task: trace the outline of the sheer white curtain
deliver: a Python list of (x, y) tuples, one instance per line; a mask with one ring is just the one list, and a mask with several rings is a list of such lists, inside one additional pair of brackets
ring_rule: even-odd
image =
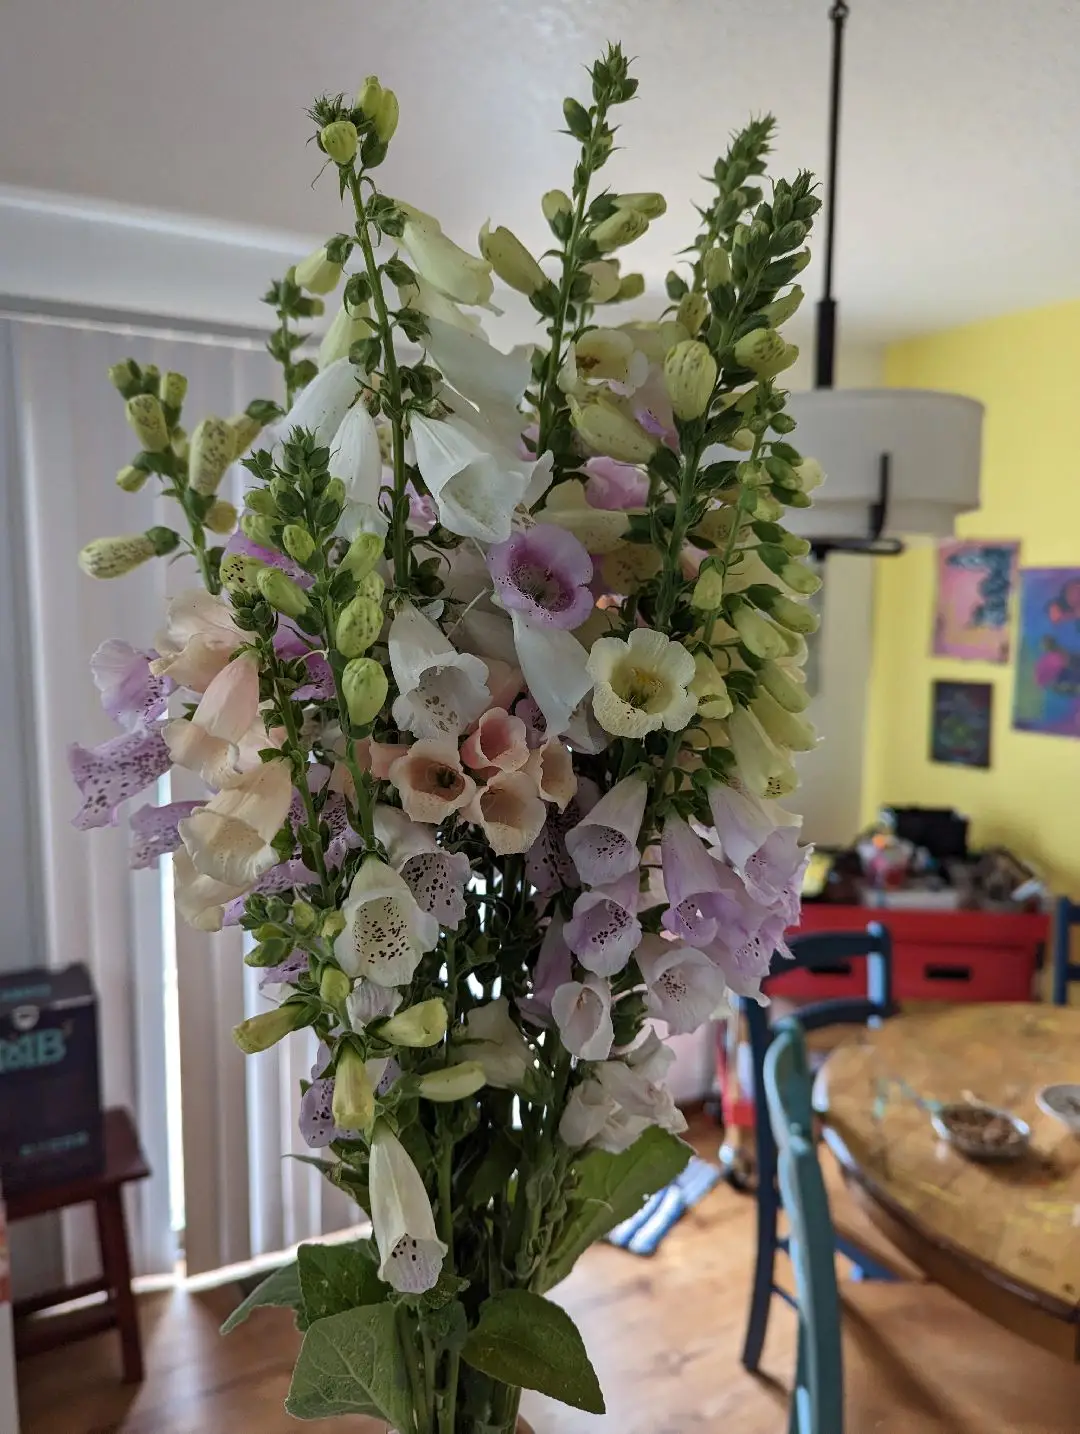
[[(255, 974), (244, 967), (238, 930), (208, 937), (172, 920), (168, 872), (128, 870), (126, 818), (117, 827), (78, 833), (69, 822), (79, 803), (64, 756), (72, 740), (90, 745), (116, 734), (100, 707), (86, 660), (97, 645), (112, 635), (151, 647), (165, 596), (192, 581), (186, 562), (148, 564), (122, 580), (94, 583), (76, 568), (76, 551), (92, 537), (176, 522), (152, 481), (139, 495), (123, 494), (111, 480), (134, 448), (121, 401), (107, 380), (108, 365), (127, 355), (188, 374), (188, 414), (234, 413), (253, 397), (277, 393), (274, 367), (258, 345), (21, 319), (0, 321), (0, 351), (11, 373), (9, 413), (0, 416), (21, 478), (31, 673), (19, 675), (33, 689), (34, 747), (24, 755), (38, 817), (46, 957), (50, 964), (86, 961), (100, 998), (103, 1098), (132, 1108), (155, 1176), (133, 1195), (135, 1259), (140, 1273), (169, 1270), (176, 1254), (170, 1222), (167, 1092), (177, 1086), (167, 1059), (170, 998), (179, 1007), (179, 1087), (182, 1094), (185, 1250), (189, 1274), (207, 1271), (353, 1222), (357, 1210), (310, 1167), (281, 1157), (286, 1150), (305, 1150), (296, 1130), (297, 1081), (312, 1059), (297, 1041), (247, 1061), (230, 1041), (231, 1026), (261, 1006)], [(87, 1241), (72, 1227), (65, 1244), (68, 1266), (81, 1270)], [(172, 797), (198, 796), (198, 788), (177, 779)], [(176, 990), (167, 986), (175, 952)]]

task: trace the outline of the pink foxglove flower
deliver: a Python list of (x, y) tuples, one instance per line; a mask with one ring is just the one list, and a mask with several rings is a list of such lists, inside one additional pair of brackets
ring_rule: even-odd
[(616, 784), (566, 837), (567, 849), (585, 883), (596, 886), (608, 885), (636, 870), (640, 861), (637, 843), (648, 794), (646, 783), (640, 777), (629, 777)]
[(168, 678), (154, 675), (150, 665), (156, 654), (137, 650), (119, 639), (109, 639), (100, 645), (91, 658), (90, 667), (106, 713), (119, 725), (128, 731), (146, 731), (165, 712), (172, 684)]
[(204, 692), (211, 681), (231, 660), (236, 650), (245, 642), (245, 635), (236, 626), (227, 603), (201, 589), (191, 589), (168, 601), (165, 629), (156, 636), (155, 645), (160, 655), (150, 666), (156, 676), (167, 676), (178, 685), (199, 693)]
[(468, 819), (481, 827), (493, 851), (498, 855), (527, 852), (536, 840), (546, 820), (546, 809), (537, 792), (535, 782), (523, 772), (500, 772), (478, 791), (465, 813)]
[(595, 888), (579, 895), (574, 905), (572, 919), (565, 925), (565, 941), (585, 968), (597, 975), (609, 977), (624, 969), (642, 938), (642, 929), (636, 915), (638, 903), (638, 874), (635, 870), (608, 888)]
[(710, 787), (708, 794), (711, 812), (720, 848), (735, 870), (741, 872), (750, 858), (756, 854), (778, 827), (801, 827), (802, 818), (783, 810), (776, 802), (764, 800), (750, 791), (737, 779), (729, 784), (717, 783)]
[(437, 824), (454, 812), (465, 808), (473, 799), (476, 789), (474, 780), (463, 772), (457, 746), (452, 741), (423, 739), (414, 744), (391, 764), (388, 777), (399, 793), (405, 814), (415, 821)]
[(517, 1001), (519, 1011), (532, 1026), (549, 1027), (552, 1020), (552, 1000), (556, 990), (572, 979), (573, 956), (564, 938), (564, 921), (556, 914), (550, 920), (541, 943), (533, 976), (531, 993)]
[(550, 739), (528, 755), (525, 770), (535, 783), (540, 796), (547, 802), (553, 803), (560, 811), (564, 811), (577, 791), (577, 778), (574, 771), (570, 752), (565, 744), (557, 739)]
[(724, 973), (704, 952), (654, 936), (644, 939), (635, 956), (647, 988), (645, 1005), (649, 1014), (666, 1022), (671, 1034), (686, 1034), (696, 1030), (711, 1018), (722, 1001), (726, 983)]
[(540, 523), (524, 532), (515, 533), (507, 541), (489, 549), (488, 562), (498, 595), (507, 609), (524, 613), (531, 621), (546, 626), (571, 629), (581, 625), (593, 610), (594, 602), (589, 587), (593, 574), (593, 564), (588, 552), (572, 534), (554, 524)]
[(747, 936), (756, 929), (765, 914), (751, 911), (742, 884), (717, 853), (711, 853), (682, 818), (671, 814), (665, 824), (661, 844), (664, 881), (669, 907), (663, 918), (664, 929), (690, 943), (702, 946), (714, 941), (721, 932), (735, 930)]
[(552, 996), (551, 1011), (564, 1045), (572, 1054), (584, 1060), (597, 1061), (607, 1059), (614, 1037), (611, 1009), (611, 995), (609, 982), (590, 973), (581, 981), (572, 980), (558, 987)]
[(549, 811), (545, 825), (527, 854), (526, 874), (530, 883), (544, 896), (561, 887), (578, 887), (581, 883), (577, 869), (566, 847), (566, 835), (578, 825), (599, 799), (599, 793), (595, 783), (586, 777), (578, 778), (577, 792), (563, 812)]
[(780, 827), (769, 836), (757, 852), (747, 859), (740, 874), (751, 897), (765, 906), (787, 926), (796, 924), (799, 917), (802, 882), (812, 850), (811, 846), (799, 847), (797, 827)]
[(515, 771), (525, 766), (529, 756), (525, 725), (520, 718), (510, 715), (505, 709), (494, 707), (482, 714), (475, 729), (462, 744), (461, 756), (466, 765), (475, 770), (486, 774), (496, 771)]
[(588, 503), (595, 508), (614, 511), (645, 508), (648, 502), (648, 476), (639, 468), (604, 456), (594, 456), (585, 463), (584, 470), (589, 476), (585, 486), (585, 492)]
[(348, 896), (341, 909), (347, 925), (335, 940), (334, 951), (338, 965), (350, 976), (363, 976), (382, 986), (406, 985), (410, 980), (422, 956), (437, 944), (439, 928), (435, 918), (421, 909), (404, 879), (378, 858), (367, 858), (354, 878)]
[(149, 787), (170, 769), (171, 760), (168, 748), (160, 731), (145, 732), (137, 731), (123, 734), (93, 748), (72, 744), (67, 751), (69, 768), (83, 798), (83, 803), (72, 824), (81, 830), (116, 824), (119, 804)]

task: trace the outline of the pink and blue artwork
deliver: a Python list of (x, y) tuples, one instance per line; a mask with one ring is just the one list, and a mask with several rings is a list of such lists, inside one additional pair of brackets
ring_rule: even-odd
[(1017, 730), (1080, 737), (1080, 569), (1066, 568), (1022, 569), (1020, 626), (1014, 699), (1013, 725)]
[(1009, 656), (1009, 619), (1010, 599), (1016, 583), (1019, 548), (1018, 542), (984, 540), (947, 541), (939, 545), (937, 601), (932, 652), (936, 656), (1006, 663)]

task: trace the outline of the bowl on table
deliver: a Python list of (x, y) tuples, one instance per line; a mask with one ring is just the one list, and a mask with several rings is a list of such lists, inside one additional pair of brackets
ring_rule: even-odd
[(1023, 1121), (1006, 1111), (977, 1103), (959, 1102), (941, 1106), (932, 1116), (932, 1124), (938, 1135), (969, 1159), (984, 1161), (1001, 1161), (1018, 1159), (1027, 1152), (1030, 1142), (1030, 1127)]
[(1072, 1134), (1080, 1136), (1080, 1084), (1063, 1084), (1046, 1086), (1036, 1094), (1036, 1103), (1045, 1113), (1057, 1119), (1069, 1129)]

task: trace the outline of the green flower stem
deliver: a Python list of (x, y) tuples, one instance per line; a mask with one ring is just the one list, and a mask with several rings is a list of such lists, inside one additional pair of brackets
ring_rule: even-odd
[(700, 437), (691, 441), (683, 457), (676, 500), (676, 509), (668, 545), (664, 555), (664, 561), (654, 618), (654, 626), (663, 632), (668, 626), (676, 603), (678, 588), (678, 563), (688, 530), (687, 511), (692, 497), (704, 443)]
[(311, 853), (327, 904), (332, 906), (335, 893), (325, 862), (325, 857), (317, 837), (319, 821), (312, 794), (305, 778), (306, 755), (299, 739), (299, 731), (291, 695), (285, 692), (282, 681), (281, 662), (273, 648), (272, 638), (260, 642), (262, 662), (273, 684), (275, 702), (280, 712), (286, 733), (286, 752), (293, 768), (294, 782), (300, 794), (309, 828), (315, 836), (311, 844)]
[(406, 1367), (414, 1413), (415, 1434), (430, 1434), (430, 1421), (427, 1417), (424, 1384), (417, 1353), (416, 1329), (404, 1305), (398, 1305), (397, 1312), (399, 1343)]
[(279, 331), (282, 336), (282, 356), (280, 360), (283, 376), (286, 400), (285, 405), (286, 411), (291, 409), (296, 390), (295, 373), (295, 366), (292, 360), (292, 353), (287, 343), (289, 332), (289, 318), (287, 310), (283, 307), (279, 307), (276, 312), (279, 320)]
[(360, 178), (353, 169), (349, 175), (349, 185), (356, 217), (356, 233), (363, 255), (373, 303), (382, 341), (382, 363), (392, 406), (388, 412), (391, 419), (393, 483), (391, 518), (391, 538), (395, 585), (402, 589), (408, 589), (410, 539), (407, 525), (408, 505), (403, 402), (400, 378), (393, 346), (393, 328), (382, 286), (382, 280), (372, 244), (365, 208), (360, 190)]
[[(447, 1246), (446, 1265), (452, 1270), (454, 1266), (454, 1212), (452, 1194), (453, 1157), (454, 1149), (453, 1140), (448, 1132), (444, 1132), (438, 1170), (438, 1192), (440, 1237)], [(450, 1349), (447, 1358), (446, 1394), (441, 1409), (440, 1434), (455, 1434), (457, 1394), (460, 1370), (460, 1350)], [(452, 991), (454, 985), (451, 967), (447, 982), (447, 991)], [(453, 959), (448, 956), (448, 963)]]

